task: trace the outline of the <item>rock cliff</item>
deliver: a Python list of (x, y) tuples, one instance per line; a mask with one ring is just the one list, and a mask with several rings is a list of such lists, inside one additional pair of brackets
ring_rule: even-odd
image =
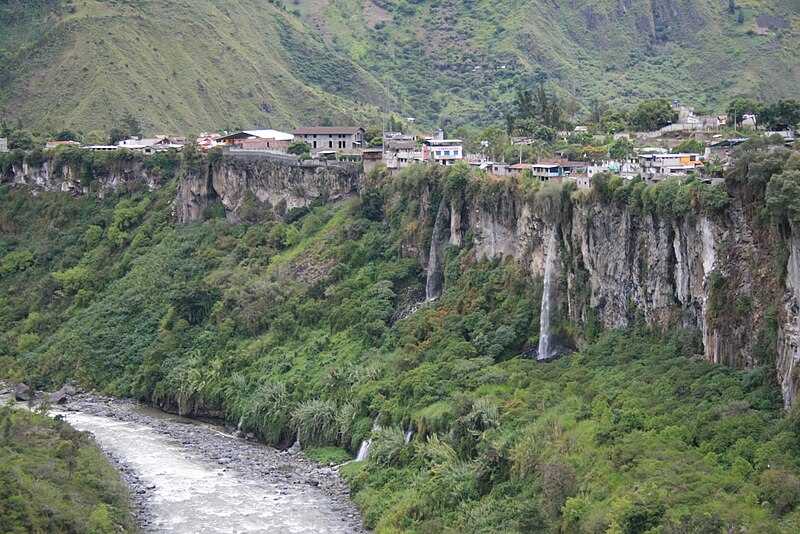
[(360, 164), (333, 162), (318, 164), (297, 164), (261, 158), (224, 157), (194, 169), (184, 169), (180, 180), (178, 192), (178, 216), (180, 223), (202, 218), (205, 208), (214, 203), (220, 203), (224, 206), (227, 217), (234, 222), (241, 221), (243, 205), (250, 195), (267, 208), (281, 215), (292, 208), (303, 207), (318, 199), (327, 202), (334, 202), (357, 195), (363, 185), (363, 174)]
[(143, 160), (137, 158), (113, 163), (99, 168), (92, 168), (91, 178), (86, 176), (79, 165), (68, 163), (59, 164), (50, 159), (34, 166), (26, 161), (12, 166), (10, 172), (0, 175), (0, 182), (28, 186), (34, 194), (38, 192), (62, 192), (83, 195), (93, 192), (102, 197), (106, 192), (114, 192), (139, 187), (145, 187), (152, 192), (162, 186), (162, 177), (157, 173), (149, 172)]
[[(730, 207), (723, 215), (693, 213), (677, 221), (658, 217), (654, 211), (635, 211), (613, 202), (603, 203), (586, 194), (575, 195), (565, 208), (559, 205), (556, 189), (529, 201), (507, 191), (487, 197), (448, 202), (451, 246), (471, 245), (476, 258), (501, 259), (511, 257), (534, 276), (544, 276), (548, 238), (554, 231), (558, 238), (561, 259), (555, 262), (557, 287), (553, 294), (564, 320), (585, 324), (593, 317), (605, 327), (625, 327), (643, 319), (651, 327), (684, 330), (688, 338), (686, 354), (701, 353), (708, 361), (749, 369), (759, 365), (775, 365), (787, 409), (792, 406), (800, 383), (794, 366), (800, 358), (800, 238), (793, 236), (789, 242), (790, 255), (785, 287), (775, 281), (781, 279), (779, 262), (774, 262), (776, 235), (754, 227), (753, 217), (733, 194)], [(778, 319), (778, 355), (758, 355), (755, 345), (771, 309)], [(424, 267), (430, 260), (420, 254)], [(405, 246), (406, 254), (416, 249)], [(781, 310), (774, 309), (781, 300)]]

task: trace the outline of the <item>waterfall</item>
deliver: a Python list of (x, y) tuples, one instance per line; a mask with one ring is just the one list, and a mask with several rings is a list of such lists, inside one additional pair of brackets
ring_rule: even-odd
[[(359, 448), (355, 461), (364, 461), (368, 459), (369, 450), (371, 443), (372, 439), (369, 438), (362, 441)], [(381, 428), (377, 421), (380, 416), (379, 414), (376, 418), (374, 423), (372, 427), (372, 432), (375, 432)]]
[(370, 445), (372, 441), (368, 439), (363, 441), (362, 442), (356, 457), (356, 461), (364, 461), (367, 459)]
[(412, 438), (414, 432), (413, 427), (413, 422), (409, 422), (409, 426), (405, 436), (405, 443), (407, 446), (410, 442)]
[(441, 294), (444, 281), (444, 275), (442, 262), (444, 250), (449, 240), (449, 221), (444, 221), (449, 218), (449, 211), (447, 207), (446, 201), (443, 197), (438, 208), (434, 226), (432, 231), (427, 273), (426, 286), (426, 301), (432, 301), (437, 299)]
[(540, 328), (537, 361), (545, 361), (551, 359), (553, 356), (550, 337), (551, 287), (557, 252), (557, 246), (556, 229), (554, 228), (551, 232), (549, 239), (545, 264), (543, 293), (542, 297), (540, 317)]

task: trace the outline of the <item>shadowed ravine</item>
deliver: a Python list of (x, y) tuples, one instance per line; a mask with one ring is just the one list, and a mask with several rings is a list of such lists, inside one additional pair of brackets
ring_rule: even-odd
[(146, 512), (142, 527), (147, 532), (198, 533), (202, 532), (329, 533), (361, 532), (352, 505), (318, 487), (321, 471), (330, 471), (312, 467), (268, 448), (230, 436), (209, 425), (197, 424), (169, 416), (161, 417), (149, 411), (145, 414), (125, 410), (121, 413), (115, 411), (108, 413), (66, 412), (65, 419), (77, 429), (91, 432), (102, 449), (126, 472), (131, 473), (137, 482), (131, 491), (141, 496)]

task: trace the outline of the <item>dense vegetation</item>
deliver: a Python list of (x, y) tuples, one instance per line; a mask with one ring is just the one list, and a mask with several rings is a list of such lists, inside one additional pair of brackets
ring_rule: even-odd
[[(369, 460), (342, 468), (368, 525), (382, 531), (638, 532), (711, 533), (744, 527), (753, 532), (796, 532), (800, 526), (799, 433), (797, 413), (783, 413), (772, 366), (746, 372), (703, 362), (697, 332), (677, 327), (653, 331), (637, 320), (626, 330), (604, 332), (590, 316), (587, 324), (571, 323), (560, 309), (552, 330), (566, 347), (584, 347), (552, 364), (540, 364), (519, 355), (537, 341), (542, 284), (513, 261), (486, 261), (468, 245), (445, 251), (445, 291), (440, 299), (399, 320), (399, 313), (420, 300), (425, 277), (417, 261), (403, 251), (428, 249), (438, 199), (482, 201), (513, 196), (539, 209), (568, 210), (574, 202), (614, 203), (676, 221), (696, 213), (725, 213), (730, 199), (727, 190), (690, 180), (650, 186), (603, 176), (591, 193), (542, 186), (527, 178), (493, 179), (461, 167), (418, 166), (393, 179), (374, 173), (362, 197), (346, 204), (290, 210), (283, 221), (255, 207), (241, 226), (225, 221), (221, 205), (208, 208), (206, 220), (178, 226), (173, 220), (174, 180), (153, 194), (135, 189), (102, 198), (43, 193), (33, 198), (24, 187), (0, 189), (0, 367), (42, 386), (58, 386), (69, 378), (110, 394), (136, 396), (185, 414), (221, 413), (269, 443), (286, 446), (299, 438), (312, 457), (340, 460), (354, 454), (363, 438), (373, 437)], [(783, 227), (796, 221), (797, 155), (760, 141), (742, 147), (729, 180), (748, 190), (747, 198), (766, 204), (761, 223)], [(777, 323), (773, 315), (763, 333), (764, 352), (774, 354)]]
[(0, 409), (0, 530), (5, 533), (48, 532), (88, 532), (98, 534), (112, 534), (122, 532), (136, 532), (127, 489), (87, 433), (77, 431), (64, 422), (39, 414), (4, 407)]
[[(721, 2), (714, 0), (545, 2), (541, 0), (476, 0), (467, 2), (422, 0), (318, 0), (202, 2), (35, 0), (0, 4), (0, 119), (32, 128), (111, 129), (130, 113), (139, 119), (147, 132), (184, 133), (258, 126), (284, 128), (326, 120), (380, 124), (378, 109), (392, 108), (402, 117), (415, 116), (425, 128), (500, 123), (513, 104), (517, 90), (534, 90), (543, 81), (563, 99), (566, 120), (608, 101), (615, 106), (632, 106), (647, 98), (677, 99), (721, 113), (731, 97), (754, 96), (769, 102), (792, 96), (797, 83), (797, 9), (791, 0)], [(773, 24), (757, 25), (759, 15), (771, 17)]]

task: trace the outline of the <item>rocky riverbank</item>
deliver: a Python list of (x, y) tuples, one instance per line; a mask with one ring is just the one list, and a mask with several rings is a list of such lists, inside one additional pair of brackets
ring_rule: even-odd
[[(331, 498), (345, 530), (352, 532), (365, 532), (360, 525), (360, 515), (349, 497), (349, 490), (338, 476), (338, 466), (323, 466), (316, 462), (308, 461), (295, 451), (279, 451), (259, 443), (235, 437), (228, 429), (163, 413), (133, 401), (76, 393), (53, 409), (66, 413), (75, 412), (145, 425), (180, 445), (186, 457), (205, 462), (224, 472), (229, 472), (239, 478), (275, 486), (279, 496), (290, 494), (312, 487)], [(130, 489), (137, 522), (145, 532), (152, 531), (156, 522), (150, 495), (157, 487), (152, 483), (143, 481), (132, 467), (109, 451), (104, 452), (119, 470), (122, 478)], [(0, 391), (12, 396), (14, 389), (9, 384), (0, 384)]]

